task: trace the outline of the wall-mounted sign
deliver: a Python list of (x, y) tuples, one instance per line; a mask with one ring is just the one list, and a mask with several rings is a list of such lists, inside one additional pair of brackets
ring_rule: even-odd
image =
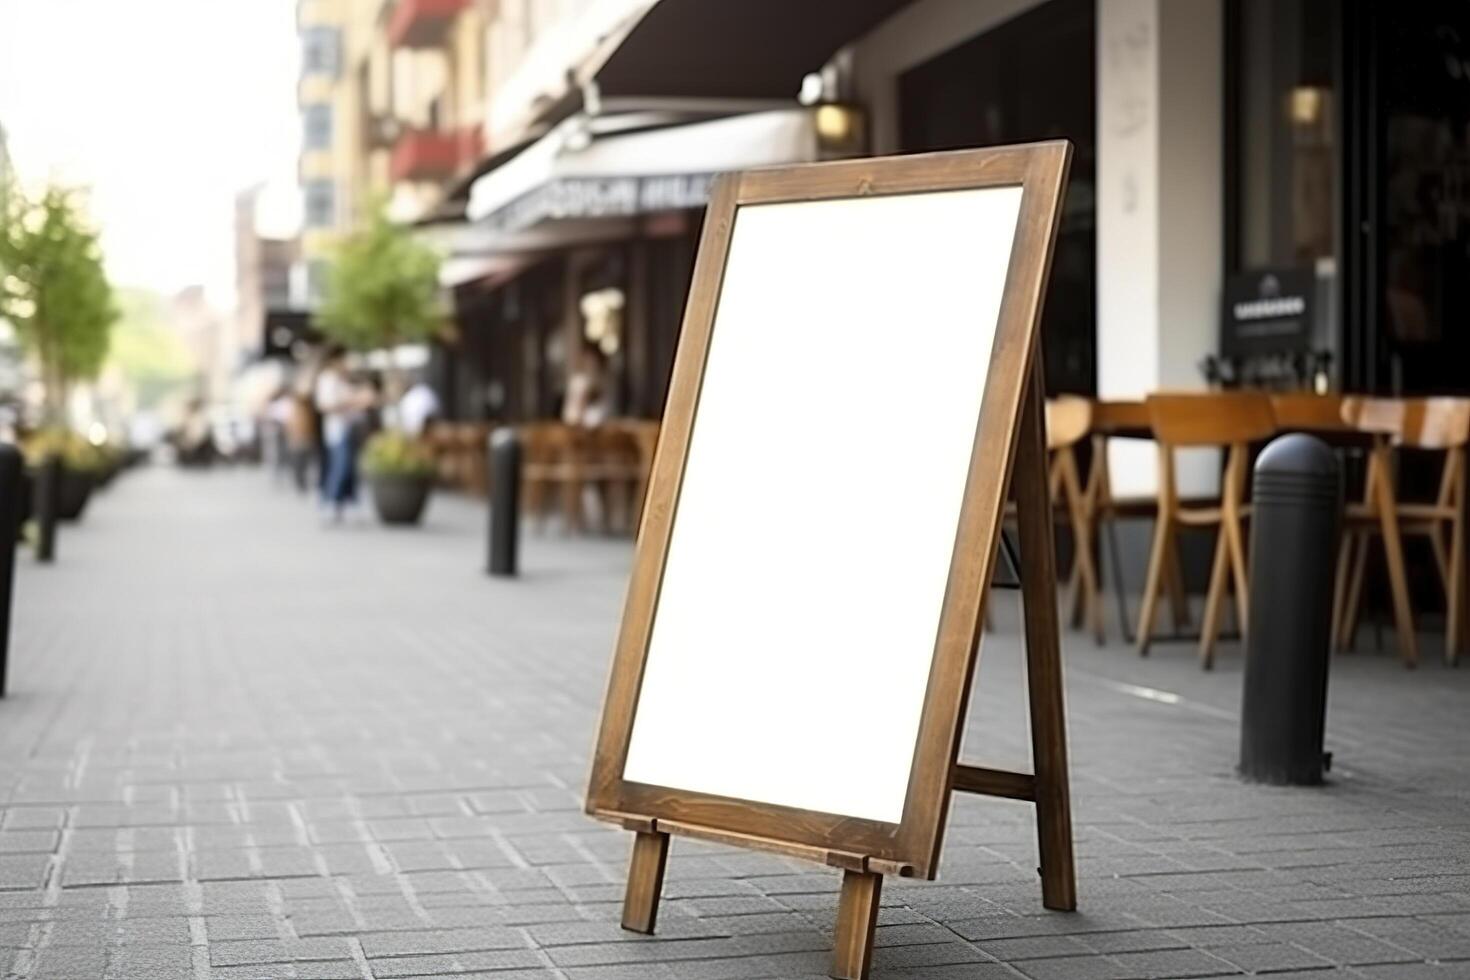
[(1314, 341), (1316, 280), (1312, 269), (1267, 269), (1240, 273), (1227, 277), (1223, 291), (1221, 341), (1221, 353), (1229, 357), (1243, 358), (1256, 356), (1311, 351)]
[(702, 207), (707, 203), (715, 173), (596, 178), (558, 178), (543, 184), (482, 219), (479, 224), (490, 230), (509, 233), (526, 229), (548, 220), (623, 217), (663, 211)]

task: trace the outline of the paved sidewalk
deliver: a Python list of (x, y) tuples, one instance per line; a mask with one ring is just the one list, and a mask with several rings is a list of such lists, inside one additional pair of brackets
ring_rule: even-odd
[[(0, 706), (0, 940), (13, 978), (369, 978), (472, 976), (509, 980), (703, 980), (824, 976), (839, 877), (799, 862), (677, 841), (657, 939), (628, 936), (617, 925), (629, 836), (584, 819), (579, 802), (631, 550), (625, 542), (527, 538), (523, 581), (494, 583), (483, 575), (483, 512), (465, 501), (439, 497), (422, 531), (320, 526), (314, 511), (255, 472), (191, 474), (158, 469), (124, 477), (60, 543), (60, 564), (44, 569), (21, 557), (9, 697)], [(1081, 912), (1069, 916), (1041, 910), (1029, 806), (965, 798), (955, 807), (939, 881), (887, 884), (875, 979), (968, 980), (1228, 976), (1470, 978), (1470, 673), (1429, 664), (1410, 674), (1382, 655), (1360, 654), (1335, 661), (1328, 738), (1337, 759), (1330, 787), (1291, 791), (1243, 786), (1234, 778), (1240, 655), (1227, 647), (1214, 674), (1201, 674), (1186, 647), (1161, 645), (1150, 659), (1066, 637)], [(1025, 716), (1013, 609), (1001, 608), (999, 631), (986, 640), (966, 757), (991, 766), (1027, 766)]]

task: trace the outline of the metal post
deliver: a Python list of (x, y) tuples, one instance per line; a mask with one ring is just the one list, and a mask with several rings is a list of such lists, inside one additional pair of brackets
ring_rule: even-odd
[(1240, 774), (1248, 780), (1276, 784), (1321, 784), (1326, 761), (1323, 750), (1335, 567), (1342, 512), (1342, 492), (1338, 459), (1326, 444), (1310, 435), (1294, 434), (1275, 439), (1260, 455), (1254, 470), (1248, 643), (1242, 711)]
[(37, 539), (35, 553), (37, 561), (47, 563), (54, 561), (55, 556), (61, 475), (61, 463), (59, 457), (52, 455), (45, 458), (37, 469), (34, 487), (33, 512), (37, 527)]
[(491, 435), (489, 452), (490, 480), (489, 551), (488, 571), (492, 576), (512, 577), (517, 574), (519, 528), (519, 499), (521, 464), (521, 445), (516, 431), (511, 428), (500, 428)]
[(8, 660), (15, 560), (15, 554), (22, 524), (23, 464), (21, 453), (12, 445), (0, 443), (0, 697), (7, 692)]

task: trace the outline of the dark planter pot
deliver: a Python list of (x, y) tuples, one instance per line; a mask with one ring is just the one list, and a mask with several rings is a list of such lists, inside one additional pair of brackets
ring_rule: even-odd
[(433, 478), (429, 476), (414, 476), (394, 474), (375, 474), (368, 477), (375, 508), (381, 521), (390, 525), (412, 525), (420, 522), (425, 511), (433, 483)]
[(66, 521), (76, 521), (80, 519), (88, 503), (94, 484), (94, 478), (91, 473), (62, 468), (61, 473), (57, 518)]
[(36, 515), (34, 509), (36, 476), (33, 468), (27, 467), (23, 469), (20, 487), (20, 509), (19, 522), (22, 526)]

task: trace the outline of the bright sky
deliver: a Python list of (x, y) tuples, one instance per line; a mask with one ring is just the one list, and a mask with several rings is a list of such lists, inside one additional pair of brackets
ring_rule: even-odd
[(270, 182), (262, 232), (289, 233), (296, 219), (295, 169), (300, 129), (295, 99), (298, 54), (294, 0), (0, 0), (0, 116), (18, 172), (29, 182), (49, 178), (91, 188), (90, 211), (102, 230), (108, 268), (115, 282), (172, 292), (191, 284), (203, 284), (216, 307), (230, 309), (234, 301), (234, 196), (260, 180)]

